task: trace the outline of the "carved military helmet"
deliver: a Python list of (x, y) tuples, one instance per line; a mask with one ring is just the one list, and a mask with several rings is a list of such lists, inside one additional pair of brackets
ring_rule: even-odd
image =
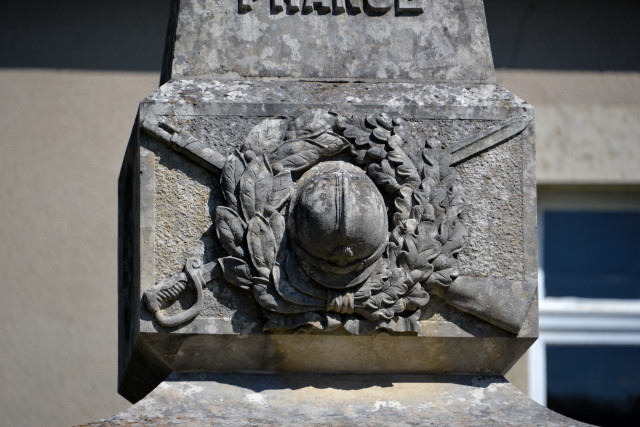
[(314, 167), (304, 174), (298, 182), (292, 200), (289, 218), (289, 233), (294, 251), (306, 273), (318, 283), (329, 288), (347, 288), (361, 283), (371, 274), (376, 260), (384, 253), (388, 240), (388, 225), (385, 204), (382, 196), (375, 185), (360, 168), (340, 160), (322, 163)]

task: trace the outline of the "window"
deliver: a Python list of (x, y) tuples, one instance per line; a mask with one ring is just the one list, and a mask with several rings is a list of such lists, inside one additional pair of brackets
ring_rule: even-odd
[(538, 402), (575, 419), (600, 425), (636, 425), (640, 420), (640, 194), (637, 189), (605, 192), (540, 189), (538, 209), (540, 317), (540, 337), (529, 353), (530, 395)]

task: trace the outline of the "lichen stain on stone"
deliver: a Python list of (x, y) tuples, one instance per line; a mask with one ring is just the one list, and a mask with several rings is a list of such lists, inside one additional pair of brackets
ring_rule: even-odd
[(245, 395), (245, 399), (248, 403), (259, 406), (265, 407), (269, 406), (264, 396), (258, 393), (249, 393)]
[(401, 404), (400, 402), (396, 401), (375, 401), (373, 412), (383, 411), (402, 412), (406, 410), (406, 407)]

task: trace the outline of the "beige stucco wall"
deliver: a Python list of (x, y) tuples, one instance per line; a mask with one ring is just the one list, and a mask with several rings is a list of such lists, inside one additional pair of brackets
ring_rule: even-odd
[(139, 101), (157, 86), (159, 75), (155, 73), (120, 73), (15, 70), (0, 70), (0, 77), (0, 226), (0, 426), (49, 426), (77, 424), (108, 416), (128, 406), (127, 402), (116, 394), (117, 314), (116, 296), (117, 264), (117, 179), (121, 162)]
[[(158, 73), (147, 73), (11, 70), (0, 70), (0, 238), (0, 412), (0, 426), (70, 425), (106, 417), (129, 405), (116, 394), (117, 319), (116, 270), (117, 177), (138, 102), (157, 87)], [(610, 182), (640, 184), (640, 74), (498, 71), (498, 81), (537, 108), (538, 178), (543, 183)], [(520, 387), (527, 390), (526, 363), (519, 363), (508, 376)]]
[(640, 73), (620, 72), (549, 72), (497, 70), (498, 82), (536, 107), (537, 180), (539, 184), (640, 184)]

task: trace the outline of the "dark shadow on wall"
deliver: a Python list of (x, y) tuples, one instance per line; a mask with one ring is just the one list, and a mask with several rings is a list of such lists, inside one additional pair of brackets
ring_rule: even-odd
[[(0, 68), (40, 68), (160, 71), (171, 0), (24, 0), (18, 1), (0, 0)], [(485, 0), (485, 8), (494, 61), (497, 68), (564, 70), (595, 70), (640, 71), (640, 0)], [(306, 19), (298, 14), (287, 19)], [(324, 19), (335, 19), (330, 14)]]
[(485, 0), (485, 9), (495, 68), (565, 70), (640, 71), (640, 1), (634, 0)]
[(41, 68), (107, 70), (160, 71), (168, 21), (170, 0), (25, 0), (17, 1), (1, 0), (0, 5), (0, 68)]

